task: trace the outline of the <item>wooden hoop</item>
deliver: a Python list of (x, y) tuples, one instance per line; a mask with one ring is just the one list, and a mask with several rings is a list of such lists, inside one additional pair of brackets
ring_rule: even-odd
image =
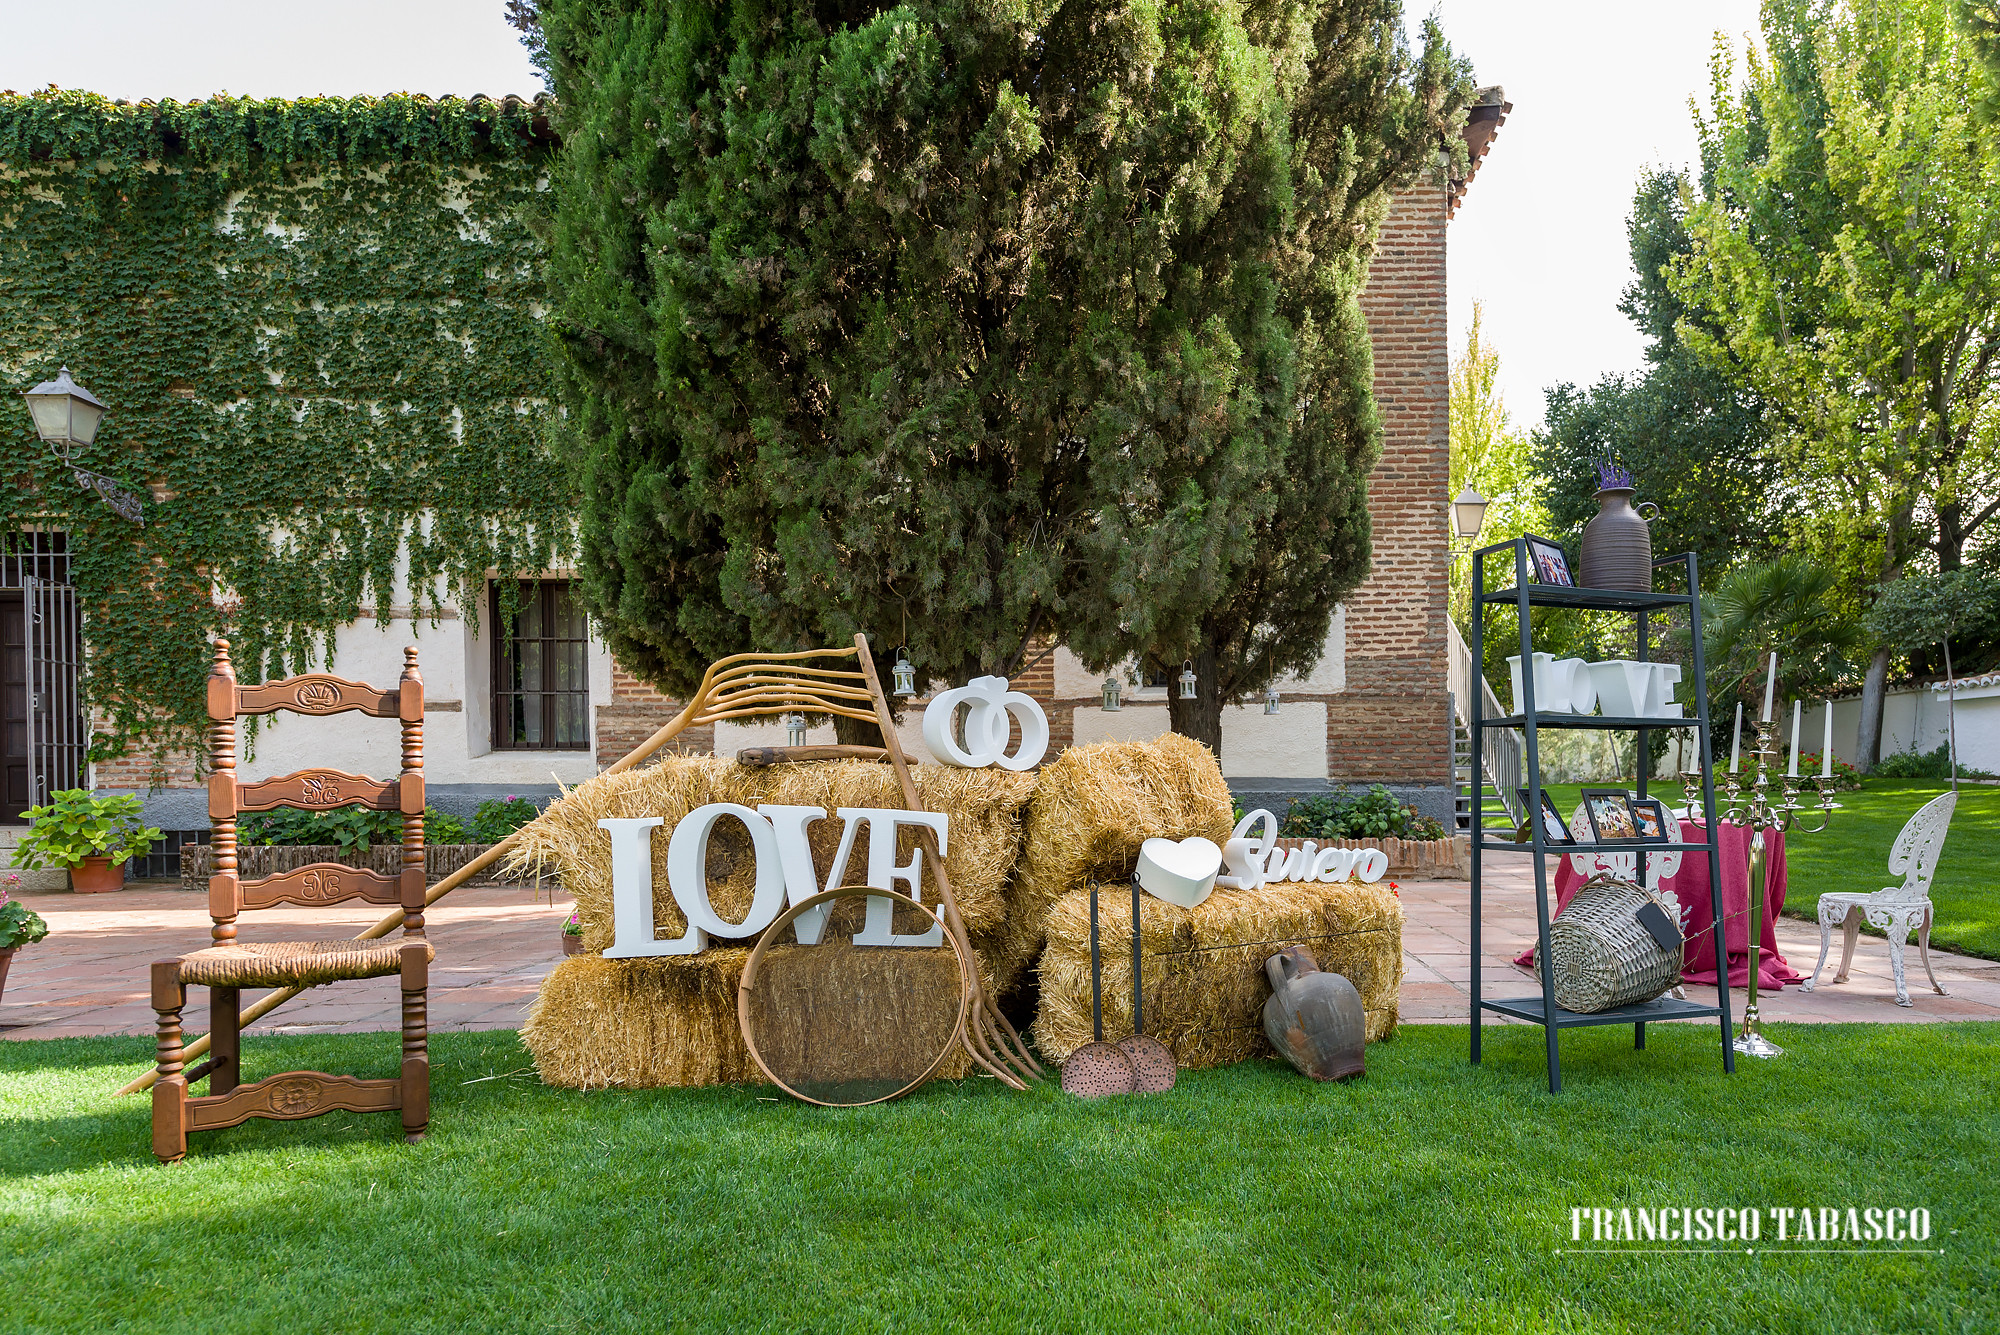
[(943, 942), (949, 945), (960, 970), (960, 987), (957, 1013), (951, 1034), (925, 1071), (909, 1084), (884, 1096), (855, 1103), (831, 1103), (799, 1092), (771, 1071), (759, 1052), (751, 1031), (749, 1015), (749, 995), (767, 946), (804, 911), (845, 897), (880, 897), (908, 905), (943, 925), (941, 916), (900, 892), (863, 885), (849, 885), (822, 892), (792, 905), (766, 929), (751, 952), (739, 980), (738, 999), (739, 1028), (753, 1061), (772, 1083), (799, 1100), (824, 1107), (861, 1107), (902, 1097), (928, 1082), (948, 1055), (960, 1044), (964, 1033), (968, 1009), (967, 960), (954, 933), (948, 929), (942, 931)]

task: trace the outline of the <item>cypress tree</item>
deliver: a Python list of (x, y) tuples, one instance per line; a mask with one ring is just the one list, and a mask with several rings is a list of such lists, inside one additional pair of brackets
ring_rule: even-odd
[(551, 278), (568, 416), (559, 428), (582, 483), (583, 593), (621, 659), (671, 692), (689, 691), (706, 662), (729, 652), (839, 644), (865, 629), (881, 652), (905, 642), (924, 674), (946, 680), (1017, 669), (1031, 638), (1054, 634), (1097, 667), (1131, 655), (1216, 657), (1215, 701), (1312, 660), (1334, 604), (1367, 569), (1366, 474), (1377, 448), (1367, 344), (1356, 301), (1385, 194), (1435, 159), (1469, 82), (1432, 31), (1421, 58), (1404, 46), (1396, 0), (1209, 3), (638, 4), (636, 0), (554, 0), (541, 8), (565, 148), (556, 172)]

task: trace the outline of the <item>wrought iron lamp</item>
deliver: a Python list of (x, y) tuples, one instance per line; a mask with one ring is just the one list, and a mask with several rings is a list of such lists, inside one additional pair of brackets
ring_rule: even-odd
[(914, 667), (907, 657), (907, 647), (898, 649), (898, 659), (892, 667), (894, 683), (893, 695), (904, 698), (914, 697), (917, 693), (914, 682)]
[(1184, 662), (1184, 666), (1178, 678), (1179, 690), (1179, 699), (1184, 700), (1191, 700), (1196, 698), (1197, 679), (1191, 659)]
[[(1742, 1025), (1733, 1046), (1737, 1052), (1762, 1059), (1782, 1055), (1783, 1050), (1763, 1035), (1758, 1001), (1763, 917), (1766, 901), (1767, 833), (1794, 830), (1810, 834), (1825, 831), (1838, 804), (1833, 799), (1836, 782), (1831, 770), (1831, 745), (1825, 747), (1821, 774), (1811, 780), (1818, 792), (1818, 803), (1802, 805), (1796, 800), (1802, 790), (1797, 772), (1799, 747), (1798, 712), (1795, 706), (1790, 772), (1775, 774), (1779, 761), (1778, 724), (1771, 716), (1771, 692), (1768, 687), (1763, 718), (1755, 722), (1756, 744), (1751, 753), (1754, 775), (1745, 784), (1737, 771), (1737, 747), (1732, 747), (1731, 767), (1723, 786), (1725, 795), (1720, 820), (1750, 828), (1749, 872), (1748, 991)], [(1708, 821), (1711, 815), (1701, 807), (1701, 770), (1685, 769), (1680, 773), (1689, 815)], [(1817, 825), (1799, 824), (1799, 813), (1815, 805), (1822, 811)], [(1726, 931), (1723, 913), (1715, 913), (1714, 930)], [(1776, 655), (1771, 655), (1771, 680), (1775, 683)], [(1774, 778), (1779, 794), (1771, 794)], [(1738, 742), (1742, 718), (1738, 712)]]
[(114, 513), (132, 522), (144, 525), (143, 502), (112, 479), (76, 464), (71, 457), (72, 449), (93, 445), (106, 412), (105, 406), (93, 393), (75, 383), (65, 365), (54, 380), (44, 381), (23, 393), (40, 439), (49, 445), (59, 460), (70, 469), (77, 483), (86, 490), (94, 491)]
[(1455, 535), (1460, 541), (1468, 545), (1475, 540), (1483, 526), (1484, 516), (1490, 502), (1468, 484), (1451, 504), (1452, 523)]
[(1118, 712), (1122, 710), (1121, 697), (1121, 685), (1114, 674), (1106, 678), (1101, 686), (1102, 698), (1102, 710), (1106, 712)]
[(1280, 711), (1280, 694), (1275, 684), (1267, 687), (1264, 696), (1264, 715), (1277, 715)]

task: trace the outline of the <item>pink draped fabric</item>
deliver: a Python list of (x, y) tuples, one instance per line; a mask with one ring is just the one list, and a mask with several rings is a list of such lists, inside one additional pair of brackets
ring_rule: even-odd
[[(1660, 889), (1673, 893), (1682, 910), (1682, 927), (1687, 939), (1682, 976), (1684, 982), (1715, 985), (1713, 918), (1706, 852), (1687, 852), (1676, 874), (1661, 878)], [(1725, 912), (1725, 939), (1732, 987), (1747, 987), (1749, 979), (1749, 849), (1751, 830), (1725, 822), (1721, 835), (1721, 878)], [(1777, 950), (1774, 922), (1782, 908), (1786, 884), (1786, 865), (1782, 833), (1767, 834), (1766, 904), (1762, 921), (1759, 989), (1777, 991), (1802, 979)], [(1555, 885), (1560, 913), (1584, 881), (1565, 854), (1557, 864)], [(1683, 821), (1684, 840), (1692, 843), (1707, 837), (1703, 822)], [(1522, 968), (1534, 968), (1533, 947), (1515, 960)]]

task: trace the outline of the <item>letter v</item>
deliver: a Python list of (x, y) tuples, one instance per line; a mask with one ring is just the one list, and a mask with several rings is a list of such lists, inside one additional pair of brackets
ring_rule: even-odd
[[(773, 825), (789, 904), (795, 905), (821, 892), (814, 869), (808, 829), (812, 823), (830, 816), (826, 808), (807, 806), (761, 805), (756, 810)], [(843, 884), (843, 878), (862, 822), (859, 817), (849, 816), (823, 888), (831, 890)], [(796, 938), (800, 945), (819, 945), (832, 904), (824, 904), (800, 914), (792, 921)]]

